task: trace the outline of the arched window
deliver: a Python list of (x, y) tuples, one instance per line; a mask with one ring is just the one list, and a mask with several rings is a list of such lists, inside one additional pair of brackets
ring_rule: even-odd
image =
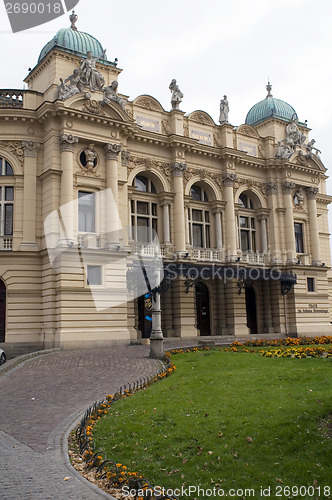
[(5, 159), (0, 157), (0, 175), (7, 176), (12, 176), (14, 175), (13, 170), (10, 164)]
[(155, 187), (153, 183), (150, 179), (146, 177), (141, 175), (137, 175), (134, 180), (133, 184), (137, 191), (144, 192), (152, 193), (156, 194), (156, 190)]
[(136, 189), (134, 199), (131, 200), (131, 214), (132, 236), (135, 241), (142, 243), (151, 243), (155, 241), (158, 230), (158, 200), (155, 186), (151, 179), (143, 175), (137, 175), (133, 181), (133, 185)]
[(190, 188), (190, 193), (192, 201), (188, 210), (189, 236), (191, 245), (195, 248), (210, 248), (211, 244), (210, 240), (211, 224), (210, 208), (208, 204), (209, 200), (208, 196), (204, 188), (197, 184), (195, 184)]
[(14, 204), (14, 192), (13, 179), (14, 173), (12, 168), (8, 161), (1, 157), (0, 158), (0, 236), (2, 236), (0, 249), (6, 250), (11, 249), (11, 243), (12, 239), (7, 237), (13, 236), (13, 226)]
[(256, 241), (256, 222), (254, 208), (254, 204), (251, 198), (247, 194), (242, 193), (239, 197), (238, 202), (241, 208), (239, 212), (238, 219), (239, 241), (242, 252), (256, 252), (257, 248)]

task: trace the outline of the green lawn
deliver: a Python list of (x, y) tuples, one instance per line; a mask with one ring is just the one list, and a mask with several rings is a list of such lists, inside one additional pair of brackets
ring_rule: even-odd
[(324, 436), (325, 428), (321, 429), (321, 421), (332, 413), (332, 358), (309, 359), (265, 358), (257, 354), (228, 352), (213, 350), (174, 355), (172, 359), (177, 368), (174, 374), (150, 387), (114, 404), (106, 417), (98, 421), (93, 432), (97, 448), (105, 450), (109, 458), (126, 465), (129, 471), (139, 471), (154, 485), (176, 488), (182, 485), (199, 485), (207, 489), (217, 485), (226, 490), (230, 488), (255, 488), (257, 497), (261, 486), (304, 485), (332, 486), (332, 440)]

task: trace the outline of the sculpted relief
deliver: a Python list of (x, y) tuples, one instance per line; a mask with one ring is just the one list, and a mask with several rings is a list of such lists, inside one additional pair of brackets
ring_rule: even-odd
[(297, 124), (298, 123), (298, 119), (296, 115), (294, 115), (290, 123), (286, 127), (286, 136), (284, 140), (278, 141), (275, 156), (275, 158), (282, 159), (289, 159), (295, 152), (297, 148), (305, 148), (305, 153), (301, 150), (300, 150), (298, 159), (298, 163), (306, 165), (305, 159), (313, 158), (313, 150), (315, 150), (317, 155), (321, 151), (314, 147), (315, 142), (314, 138), (305, 145), (304, 142), (306, 138), (304, 134), (301, 133)]
[(110, 86), (104, 87), (105, 83), (105, 80), (103, 76), (96, 68), (96, 61), (105, 54), (105, 51), (97, 57), (93, 57), (92, 53), (90, 50), (85, 58), (81, 62), (79, 68), (74, 69), (73, 73), (65, 79), (60, 78), (60, 84), (58, 87), (58, 98), (63, 101), (76, 94), (84, 92), (87, 99), (91, 98), (90, 92), (100, 91), (103, 90), (104, 95), (103, 100), (96, 104), (101, 105), (110, 104), (111, 101), (117, 102), (124, 109), (126, 105), (126, 100), (120, 97), (117, 92), (118, 86), (118, 81), (113, 81)]

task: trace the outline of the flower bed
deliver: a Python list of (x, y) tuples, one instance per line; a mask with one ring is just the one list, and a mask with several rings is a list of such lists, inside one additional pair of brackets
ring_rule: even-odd
[[(127, 495), (128, 500), (135, 497), (135, 500), (153, 499), (153, 493), (154, 489), (144, 477), (135, 471), (128, 471), (126, 466), (109, 459), (104, 452), (97, 451), (93, 438), (93, 428), (95, 424), (102, 416), (106, 415), (113, 404), (120, 399), (126, 398), (135, 392), (144, 389), (153, 383), (163, 379), (171, 374), (176, 368), (173, 362), (167, 356), (166, 365), (157, 375), (139, 380), (121, 388), (118, 393), (112, 395), (108, 395), (105, 400), (97, 402), (87, 410), (76, 431), (76, 438), (80, 455), (85, 463), (85, 467), (81, 472), (85, 473), (94, 470), (94, 480), (102, 486), (108, 491), (112, 491), (112, 495), (116, 494), (115, 490), (127, 484), (128, 491), (135, 491), (135, 496)], [(177, 500), (176, 496), (162, 496), (158, 495), (158, 500)], [(117, 498), (123, 498), (122, 494)]]

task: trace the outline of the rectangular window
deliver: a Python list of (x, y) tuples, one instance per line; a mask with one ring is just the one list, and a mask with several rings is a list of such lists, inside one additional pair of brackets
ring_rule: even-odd
[(79, 191), (78, 196), (78, 228), (80, 232), (95, 232), (95, 193), (91, 193), (87, 192)]
[(147, 215), (149, 214), (149, 204), (144, 202), (137, 201), (137, 212), (138, 214)]
[(202, 211), (200, 210), (193, 209), (192, 212), (192, 220), (198, 222), (202, 222)]
[(250, 236), (249, 231), (243, 230), (240, 231), (241, 241), (241, 249), (243, 252), (247, 252), (250, 250), (250, 246), (249, 237)]
[(203, 227), (201, 224), (194, 224), (192, 225), (193, 233), (193, 246), (196, 247), (203, 248), (203, 235), (202, 231)]
[(102, 285), (102, 266), (94, 265), (88, 265), (87, 268), (87, 284), (90, 285), (94, 286), (98, 286)]
[(146, 243), (150, 242), (150, 240), (149, 219), (144, 217), (137, 217), (137, 241), (142, 243)]
[(6, 204), (4, 207), (5, 211), (4, 230), (4, 235), (13, 235), (13, 205), (9, 204)]
[(14, 199), (14, 188), (12, 187), (5, 187), (5, 201), (13, 201)]
[(307, 280), (307, 291), (310, 292), (315, 292), (315, 279), (311, 277), (308, 277)]
[(301, 223), (294, 223), (295, 238), (296, 250), (297, 253), (304, 253), (304, 248), (303, 229), (303, 224)]

